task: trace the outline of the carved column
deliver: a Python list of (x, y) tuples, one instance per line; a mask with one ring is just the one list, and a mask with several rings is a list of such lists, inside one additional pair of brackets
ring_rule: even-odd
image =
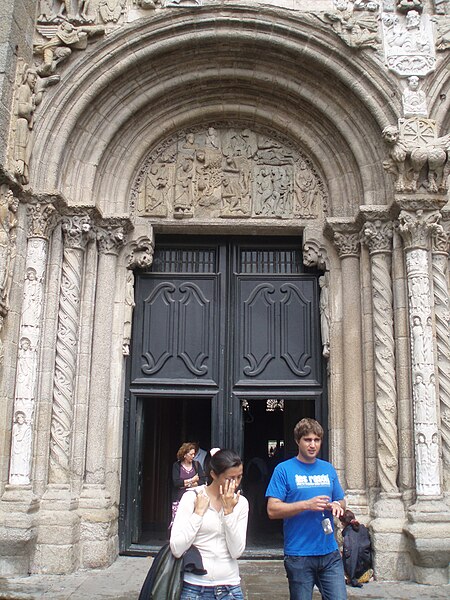
[(429, 281), (430, 272), (429, 253), (431, 234), (437, 230), (437, 224), (441, 214), (437, 211), (428, 211), (418, 210), (414, 211), (402, 210), (399, 216), (400, 230), (404, 240), (408, 285), (408, 295), (413, 393), (415, 451), (416, 465), (416, 491), (418, 496), (437, 496), (441, 494), (439, 453), (440, 449), (435, 375), (436, 369), (433, 341), (433, 301), (430, 290)]
[(392, 223), (376, 219), (374, 222), (367, 222), (363, 228), (364, 239), (369, 248), (371, 263), (373, 316), (375, 376), (376, 398), (377, 452), (378, 475), (382, 492), (389, 494), (398, 494), (398, 460), (397, 401), (396, 392), (395, 357), (393, 311), (393, 298), (391, 272), (392, 250)]
[(53, 402), (51, 429), (49, 483), (69, 483), (70, 475), (71, 440), (73, 427), (74, 393), (77, 359), (79, 319), (80, 313), (80, 298), (82, 282), (85, 248), (90, 236), (91, 225), (89, 216), (73, 216), (62, 219), (62, 228), (64, 239), (64, 248), (57, 331)]
[(31, 477), (32, 436), (35, 413), (35, 399), (38, 368), (38, 352), (41, 334), (41, 316), (42, 316), (49, 234), (54, 222), (53, 218), (55, 210), (53, 205), (34, 204), (30, 206), (28, 210), (29, 234), (26, 258), (26, 275), (24, 287), (19, 339), (19, 347), (16, 370), (15, 392), (9, 482), (16, 485), (25, 485), (30, 483)]
[(439, 399), (440, 422), (442, 449), (444, 491), (450, 492), (450, 337), (449, 333), (450, 319), (450, 307), (448, 273), (449, 247), (449, 234), (440, 226), (434, 233), (432, 240), (432, 266), (437, 352), (437, 364)]
[(353, 496), (352, 502), (353, 506), (365, 504), (365, 455), (363, 401), (362, 355), (362, 338), (360, 284), (360, 238), (359, 233), (334, 231), (334, 240), (341, 260), (342, 278), (342, 309), (343, 321), (342, 326), (343, 338), (342, 342), (343, 356), (344, 402), (346, 419), (345, 426), (345, 471), (348, 496)]
[(112, 341), (112, 319), (114, 307), (115, 277), (118, 253), (124, 242), (123, 227), (97, 228), (97, 236), (99, 255), (97, 278), (97, 288), (95, 306), (92, 358), (95, 362), (92, 367), (87, 444), (86, 471), (86, 483), (103, 486), (105, 482), (105, 455), (108, 419), (108, 412), (110, 381), (110, 360)]

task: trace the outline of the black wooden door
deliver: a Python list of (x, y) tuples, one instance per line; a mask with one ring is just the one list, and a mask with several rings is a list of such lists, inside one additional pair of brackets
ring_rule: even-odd
[[(162, 435), (158, 448), (165, 444), (170, 455), (164, 468), (167, 475), (179, 445), (193, 435), (204, 440), (203, 445), (233, 447), (243, 454), (245, 445), (245, 411), (251, 403), (277, 399), (286, 404), (286, 415), (296, 415), (295, 407), (306, 401), (310, 403), (309, 412), (318, 417), (323, 416), (323, 371), (319, 330), (318, 274), (304, 269), (301, 258), (301, 240), (297, 238), (220, 238), (200, 237), (194, 240), (172, 236), (157, 238), (152, 270), (137, 274), (130, 369), (130, 417), (134, 427), (128, 426), (128, 432), (136, 431), (125, 440), (127, 492), (124, 497), (124, 509), (130, 519), (131, 543), (138, 544), (142, 536), (142, 524), (159, 521), (145, 513), (146, 504), (155, 513), (157, 504), (149, 504), (141, 497), (157, 478), (156, 473), (150, 474), (147, 489), (142, 479), (145, 475), (146, 454), (143, 439)], [(152, 429), (154, 407), (159, 401), (161, 411), (171, 405), (169, 423)], [(169, 492), (166, 488), (164, 506), (169, 504)], [(194, 424), (200, 422), (203, 428), (199, 433)], [(158, 520), (166, 521), (162, 513)]]

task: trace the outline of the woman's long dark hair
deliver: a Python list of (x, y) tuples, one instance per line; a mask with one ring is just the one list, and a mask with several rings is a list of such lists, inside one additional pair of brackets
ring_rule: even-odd
[(242, 461), (239, 455), (234, 450), (228, 449), (223, 449), (216, 451), (212, 457), (209, 452), (205, 460), (205, 470), (208, 480), (208, 485), (213, 482), (210, 473), (212, 470), (217, 476), (223, 473), (230, 468), (242, 466)]

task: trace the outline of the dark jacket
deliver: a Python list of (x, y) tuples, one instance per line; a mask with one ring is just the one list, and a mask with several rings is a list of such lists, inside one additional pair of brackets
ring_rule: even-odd
[(372, 560), (371, 543), (368, 530), (364, 525), (358, 523), (355, 530), (351, 524), (344, 528), (342, 533), (343, 537), (343, 560), (345, 572), (350, 581), (356, 580), (360, 577), (370, 568), (372, 568)]
[[(176, 461), (173, 465), (172, 472), (172, 501), (179, 501), (186, 490), (187, 489), (184, 485), (184, 479), (182, 479), (180, 475), (181, 463), (180, 461)], [(206, 477), (203, 470), (202, 466), (199, 462), (194, 460), (192, 463), (196, 474), (200, 475), (198, 485), (203, 485), (206, 481)]]

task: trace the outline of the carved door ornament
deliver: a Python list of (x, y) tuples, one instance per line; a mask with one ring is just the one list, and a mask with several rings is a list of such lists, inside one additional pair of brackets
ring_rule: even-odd
[(138, 214), (152, 217), (182, 219), (186, 218), (277, 219), (315, 219), (325, 212), (327, 197), (324, 185), (311, 161), (288, 141), (268, 131), (257, 132), (247, 127), (224, 125), (210, 125), (204, 128), (182, 132), (159, 145), (148, 158), (139, 176), (133, 192), (134, 200)]

